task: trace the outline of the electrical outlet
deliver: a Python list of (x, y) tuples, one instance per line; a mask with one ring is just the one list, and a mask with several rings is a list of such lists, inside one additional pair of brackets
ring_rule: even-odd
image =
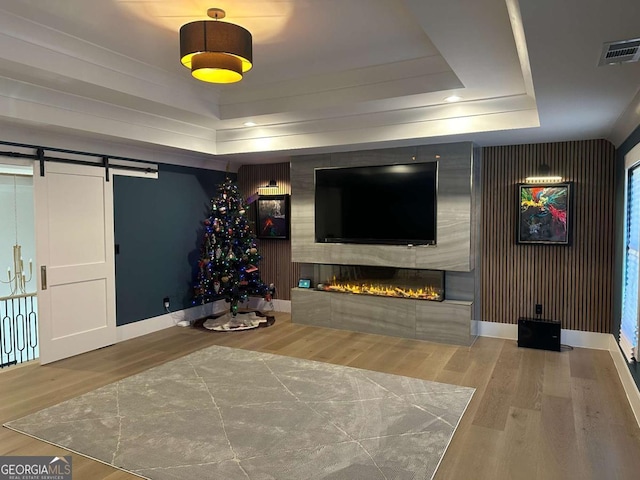
[(543, 308), (542, 304), (536, 304), (535, 307), (535, 311), (536, 315), (542, 315)]
[(170, 305), (169, 297), (164, 297), (163, 300), (163, 304), (165, 309), (168, 309)]

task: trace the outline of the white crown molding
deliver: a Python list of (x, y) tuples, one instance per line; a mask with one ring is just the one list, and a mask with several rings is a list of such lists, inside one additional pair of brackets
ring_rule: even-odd
[[(44, 90), (27, 84), (17, 84), (10, 80), (0, 78), (0, 116), (7, 119), (47, 125), (100, 135), (113, 137), (119, 141), (128, 140), (143, 142), (216, 155), (216, 136), (214, 130), (187, 124), (167, 118), (161, 118), (157, 116), (64, 93)], [(13, 92), (17, 90), (29, 93), (21, 98)]]
[(217, 117), (218, 91), (196, 82), (188, 75), (182, 77), (59, 31), (30, 21), (3, 10), (0, 19), (0, 42), (3, 46), (0, 52), (0, 57), (5, 63), (3, 71), (7, 74), (22, 75), (30, 77), (29, 69), (37, 69), (47, 73), (38, 77), (44, 87), (63, 88), (70, 83), (77, 82), (76, 89), (80, 83), (89, 84), (110, 93), (120, 92), (134, 97), (207, 117)]
[[(383, 142), (395, 142), (399, 145), (418, 141), (423, 142), (431, 139), (441, 141), (448, 135), (465, 134), (477, 132), (503, 131), (513, 129), (539, 127), (539, 121), (537, 109), (524, 109), (519, 111), (501, 112), (475, 116), (467, 116), (439, 119), (364, 126), (350, 122), (346, 119), (337, 119), (322, 121), (327, 126), (327, 130), (298, 133), (289, 133), (281, 126), (256, 128), (252, 138), (226, 140), (228, 132), (219, 132), (217, 146), (220, 155), (253, 152), (287, 151), (301, 153), (307, 153), (313, 149), (344, 147), (356, 145), (362, 150), (365, 146)], [(282, 130), (282, 134), (275, 134), (277, 129)]]
[(254, 117), (292, 111), (321, 109), (343, 105), (347, 100), (349, 104), (455, 89), (464, 89), (463, 85), (440, 55), (396, 62), (384, 63), (379, 65), (299, 79), (264, 84), (251, 88), (240, 89), (228, 92), (220, 101), (220, 119), (231, 119), (250, 115)]
[[(56, 128), (116, 139), (122, 143), (139, 142), (212, 155), (230, 155), (311, 149), (372, 142), (403, 141), (464, 133), (534, 127), (539, 125), (532, 96), (526, 94), (515, 48), (479, 50), (474, 57), (474, 64), (460, 63), (452, 70), (445, 58), (429, 51), (426, 56), (269, 84), (248, 82), (231, 88), (220, 88), (195, 82), (190, 77), (163, 70), (5, 11), (0, 17), (0, 67), (6, 76), (1, 90), (6, 96), (0, 99), (0, 116), (22, 122), (36, 122)], [(480, 32), (466, 32), (464, 41), (450, 30), (436, 30), (438, 44), (454, 50), (466, 41), (481, 38)], [(491, 41), (511, 33), (506, 7), (501, 18), (491, 22)], [(464, 91), (468, 101), (457, 105), (442, 105), (444, 91)], [(245, 117), (253, 117), (263, 127), (256, 129), (240, 129)], [(433, 20), (421, 18), (422, 29), (433, 28)], [(220, 108), (227, 120), (219, 120), (218, 103), (222, 98), (225, 102)], [(421, 11), (420, 3), (409, 2), (414, 13)], [(454, 7), (439, 6), (444, 14)], [(508, 120), (499, 118), (508, 111)], [(450, 112), (444, 115), (435, 113), (443, 110)]]

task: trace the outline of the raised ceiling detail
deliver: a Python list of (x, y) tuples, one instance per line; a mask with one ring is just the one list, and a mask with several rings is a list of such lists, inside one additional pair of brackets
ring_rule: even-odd
[[(623, 64), (620, 69), (598, 69), (583, 45), (602, 45), (605, 39), (637, 37), (638, 2), (631, 0), (610, 0), (621, 8), (600, 9), (598, 0), (583, 0), (579, 10), (559, 8), (554, 0), (536, 0), (535, 5), (515, 0), (451, 0), (443, 3), (420, 0), (352, 0), (340, 3), (339, 13), (324, 1), (270, 0), (216, 1), (216, 6), (227, 10), (227, 20), (252, 32), (254, 67), (241, 83), (230, 85), (210, 85), (197, 81), (177, 62), (179, 26), (201, 19), (211, 0), (168, 0), (87, 2), (83, 0), (0, 0), (0, 121), (38, 125), (42, 128), (161, 149), (175, 149), (193, 155), (243, 155), (246, 162), (264, 158), (264, 153), (296, 153), (450, 141), (472, 140), (481, 144), (516, 143), (582, 138), (609, 138), (619, 125), (631, 125), (640, 111), (632, 105), (640, 73), (639, 64)], [(463, 98), (457, 103), (443, 101), (453, 95)], [(249, 130), (243, 126), (249, 119), (258, 125)], [(567, 27), (579, 21), (579, 31)]]

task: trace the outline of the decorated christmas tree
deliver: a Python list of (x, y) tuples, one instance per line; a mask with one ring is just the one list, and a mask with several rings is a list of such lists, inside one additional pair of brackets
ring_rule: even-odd
[(257, 264), (261, 260), (249, 220), (246, 215), (248, 207), (235, 182), (228, 178), (218, 187), (217, 195), (211, 200), (210, 216), (204, 220), (204, 237), (198, 267), (197, 279), (194, 286), (195, 302), (203, 304), (223, 298), (230, 304), (230, 312), (234, 317), (238, 311), (238, 304), (247, 300), (249, 295), (265, 296), (268, 300), (273, 292), (271, 288), (262, 282)]

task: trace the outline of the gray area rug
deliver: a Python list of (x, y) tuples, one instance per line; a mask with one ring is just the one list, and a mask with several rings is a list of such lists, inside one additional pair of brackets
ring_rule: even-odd
[(474, 389), (275, 355), (215, 346), (194, 353), (20, 419), (7, 423), (7, 427), (150, 479), (281, 480), (331, 479), (356, 480), (431, 479), (473, 394)]

